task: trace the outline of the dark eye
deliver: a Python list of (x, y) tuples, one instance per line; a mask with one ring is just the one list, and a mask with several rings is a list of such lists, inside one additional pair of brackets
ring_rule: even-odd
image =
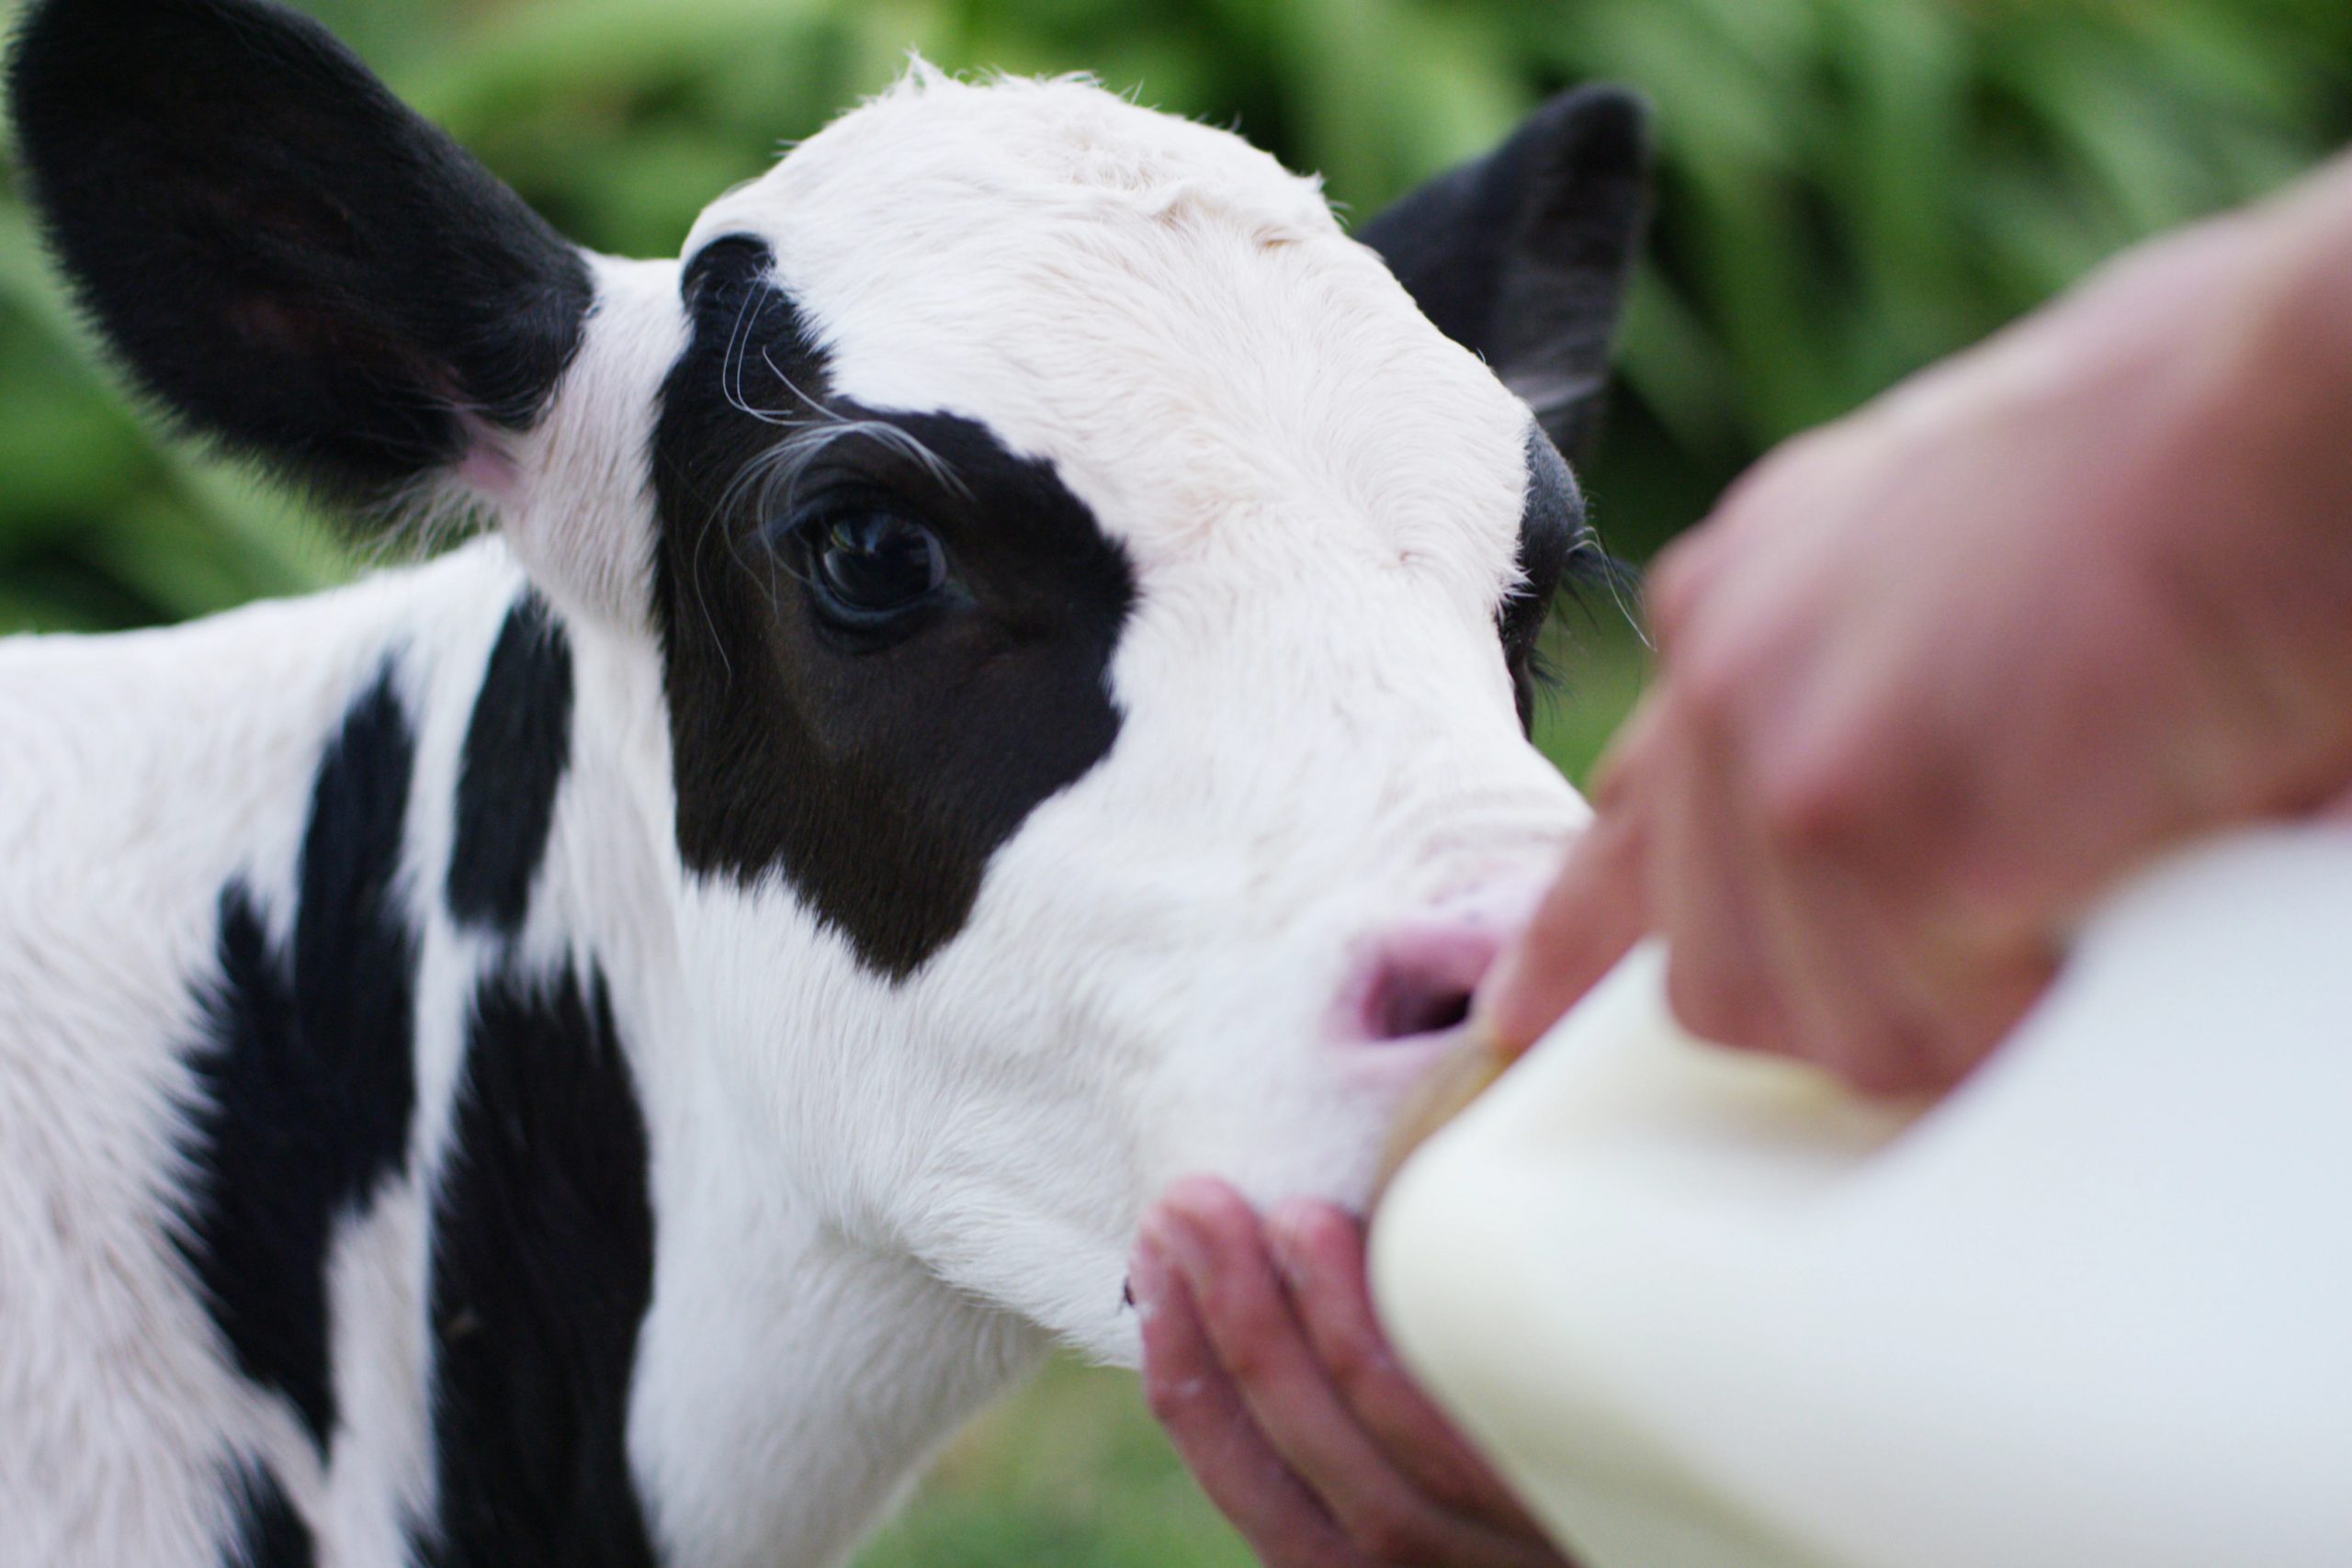
[(851, 626), (869, 629), (926, 604), (942, 589), (948, 575), (944, 547), (930, 528), (884, 510), (836, 513), (800, 529), (808, 557), (808, 580), (821, 609)]

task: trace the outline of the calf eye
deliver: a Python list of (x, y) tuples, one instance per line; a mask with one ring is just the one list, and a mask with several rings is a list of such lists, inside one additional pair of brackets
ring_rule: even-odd
[(807, 557), (807, 581), (820, 612), (852, 629), (872, 630), (929, 603), (947, 581), (947, 562), (944, 548), (931, 529), (888, 511), (861, 510), (830, 514), (796, 530)]

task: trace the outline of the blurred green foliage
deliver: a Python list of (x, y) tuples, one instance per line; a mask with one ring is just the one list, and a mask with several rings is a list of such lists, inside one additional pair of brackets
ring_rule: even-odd
[[(1490, 144), (1546, 93), (1589, 76), (1633, 82), (1657, 105), (1661, 159), (1658, 223), (1627, 327), (1612, 427), (1588, 479), (1603, 531), (1623, 553), (1645, 557), (1771, 441), (1850, 408), (1908, 371), (2030, 308), (2132, 240), (2274, 187), (2352, 136), (2352, 6), (2340, 0), (306, 0), (382, 72), (581, 242), (618, 254), (672, 254), (701, 206), (898, 72), (910, 47), (955, 70), (1088, 71), (1149, 104), (1237, 127), (1295, 167), (1322, 170), (1335, 199), (1365, 215), (1418, 180)], [(0, 195), (0, 628), (105, 628), (181, 618), (337, 579), (354, 567), (296, 505), (174, 441), (127, 404), (74, 319), (14, 197)], [(1064, 1367), (958, 1443), (917, 1506), (865, 1555), (867, 1564), (1239, 1564), (1248, 1561), (1152, 1436), (1126, 1380)], [(1572, 770), (1588, 760), (1639, 684), (1639, 653), (1601, 609), (1578, 638), (1570, 698), (1545, 719), (1546, 748)]]
[[(703, 203), (897, 72), (910, 47), (956, 70), (1089, 71), (1155, 105), (1238, 127), (1295, 166), (1324, 171), (1334, 198), (1366, 214), (1419, 178), (1490, 143), (1545, 92), (1592, 75), (1636, 83), (1657, 104), (1663, 160), (1658, 228), (1625, 336), (1616, 419), (1589, 479), (1604, 530), (1622, 551), (1645, 557), (1772, 439), (1849, 408), (1895, 378), (2026, 309), (2132, 239), (2276, 186), (2352, 133), (2352, 8), (2339, 0), (308, 0), (366, 56), (581, 241), (616, 253), (671, 254)], [(17, 205), (0, 197), (0, 626), (104, 627), (177, 618), (334, 578), (349, 567), (296, 508), (158, 435), (126, 406), (62, 305)]]

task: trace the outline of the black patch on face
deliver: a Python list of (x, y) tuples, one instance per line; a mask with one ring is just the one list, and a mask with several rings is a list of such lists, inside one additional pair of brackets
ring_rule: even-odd
[[(790, 298), (768, 278), (773, 258), (759, 242), (730, 237), (706, 249), (686, 273), (694, 340), (665, 384), (654, 456), (661, 523), (656, 586), (676, 770), (679, 848), (688, 867), (749, 884), (779, 870), (817, 915), (846, 936), (871, 969), (902, 978), (963, 927), (990, 855), (1041, 802), (1080, 778), (1108, 752), (1120, 728), (1105, 674), (1136, 592), (1126, 558), (1045, 462), (1016, 457), (975, 422), (949, 415), (865, 410), (829, 394), (823, 356), (808, 343)], [(763, 496), (819, 494), (848, 488), (931, 528), (944, 545), (956, 592), (922, 627), (884, 646), (850, 646), (813, 616), (808, 591), (762, 541)], [(888, 440), (846, 435), (761, 486), (743, 479), (793, 433), (837, 417), (878, 421), (919, 443), (942, 462), (946, 479)]]
[(294, 1509), (273, 1474), (254, 1469), (239, 1478), (242, 1495), (236, 1530), (223, 1568), (313, 1568), (316, 1547), (308, 1526)]
[(198, 1174), (178, 1243), (243, 1372), (289, 1399), (323, 1455), (335, 1422), (325, 1275), (328, 1248), (339, 1222), (368, 1208), (379, 1188), (403, 1168), (415, 1094), (412, 1046), (416, 944), (393, 896), (413, 762), (413, 738), (387, 671), (350, 708), (318, 772), (302, 851), (291, 949), (274, 953), (249, 890), (233, 883), (220, 897), (220, 979), (208, 1003), (206, 1039), (190, 1062), (198, 1098), (187, 1153)]
[(628, 1465), (625, 1440), (628, 1398), (639, 1326), (651, 1295), (653, 1233), (646, 1129), (601, 975), (564, 971), (541, 986), (502, 971), (480, 986), (447, 1159), (434, 1206), (430, 1313), (435, 1352), (433, 1401), (440, 1509), (439, 1529), (422, 1552), (433, 1568), (649, 1568), (656, 1562)]
[(509, 430), (527, 427), (578, 349), (594, 288), (582, 257), (453, 141), (407, 107), (315, 21), (261, 0), (49, 0), (27, 12), (8, 63), (11, 110), (35, 212), (80, 301), (141, 389), (187, 425), (335, 496), (373, 502), (461, 456), (469, 443), (459, 409)]
[(512, 934), (520, 929), (527, 911), (531, 885), (546, 849), (558, 791), (569, 760), (573, 678), (570, 643), (542, 597), (528, 592), (509, 612), (490, 660), (463, 745), (455, 808), (456, 830), (446, 894), (452, 912), (461, 920)]
[(1598, 547), (1586, 525), (1582, 493), (1567, 463), (1540, 428), (1531, 427), (1525, 446), (1529, 474), (1517, 550), (1517, 563), (1523, 581), (1498, 610), (1498, 621), (1522, 729), (1532, 733), (1535, 694), (1543, 679), (1538, 643), (1555, 597), (1575, 561), (1588, 554), (1597, 554)]

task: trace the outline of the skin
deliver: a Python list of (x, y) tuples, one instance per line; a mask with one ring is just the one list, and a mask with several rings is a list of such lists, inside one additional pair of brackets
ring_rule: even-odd
[(1131, 1286), (1143, 1326), (1146, 1398), (1200, 1483), (1271, 1568), (1558, 1568), (1563, 1559), (1448, 1421), (1407, 1378), (1376, 1320), (1366, 1291), (1363, 1224), (1330, 1203), (1293, 1199), (1261, 1217), (1235, 1190), (1210, 1178), (1178, 1181), (1147, 1214), (1131, 1264)]
[[(2041, 993), (2086, 906), (2161, 847), (2237, 823), (2341, 810), (2352, 789), (2352, 157), (2261, 206), (2184, 231), (2126, 255), (2049, 309), (1763, 460), (1653, 574), (1659, 679), (1599, 773), (1596, 824), (1573, 848), (1537, 918), (1481, 988), (1479, 1021), (1507, 1052), (1523, 1051), (1647, 931), (1670, 942), (1669, 999), (1685, 1026), (1717, 1041), (1812, 1059), (1868, 1092), (1935, 1093), (1967, 1075)], [(1227, 1187), (1198, 1178), (1175, 1185), (1146, 1218), (1133, 1265), (1150, 1404), (1209, 1494), (1272, 1568), (1374, 1564), (1555, 1565), (1563, 1561), (1450, 1425), (1402, 1375), (1367, 1300), (1359, 1222), (1327, 1205), (1295, 1201), (1261, 1217)]]
[(1669, 942), (1669, 998), (1680, 1021), (1703, 1037), (1815, 1060), (1870, 1092), (1936, 1092), (1973, 1069), (2040, 993), (2086, 906), (2163, 847), (2240, 822), (2313, 814), (2352, 786), (2352, 159), (2263, 206), (2188, 230), (2130, 254), (2053, 306), (1849, 417), (1773, 453), (1659, 563), (1650, 603), (1662, 652), (1658, 681), (1599, 773), (1596, 826), (1575, 847), (1536, 919), (1486, 987), (1480, 1014), (1506, 1048), (1524, 1049), (1647, 931)]

